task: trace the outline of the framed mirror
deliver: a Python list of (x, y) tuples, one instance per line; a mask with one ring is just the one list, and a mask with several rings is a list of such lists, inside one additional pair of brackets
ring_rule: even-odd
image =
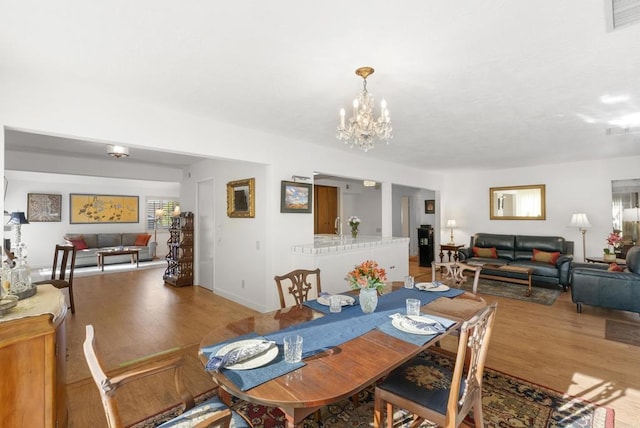
[(612, 180), (612, 225), (613, 229), (621, 232), (623, 246), (632, 246), (637, 244), (640, 237), (640, 179), (629, 179), (625, 180)]
[(227, 213), (228, 217), (248, 218), (255, 218), (255, 189), (254, 191), (255, 181), (254, 177), (249, 179), (227, 182)]
[(545, 193), (545, 185), (540, 185), (532, 185), (501, 187), (494, 187), (490, 188), (490, 220), (546, 220)]

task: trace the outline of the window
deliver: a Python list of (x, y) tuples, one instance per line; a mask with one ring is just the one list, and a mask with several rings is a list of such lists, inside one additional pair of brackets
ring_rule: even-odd
[(171, 223), (171, 216), (175, 208), (180, 203), (177, 201), (172, 199), (150, 198), (146, 202), (146, 229), (149, 231), (153, 231), (156, 226), (155, 222), (156, 216), (156, 211), (161, 209), (163, 211), (163, 215), (159, 220), (157, 224), (157, 230), (168, 229)]

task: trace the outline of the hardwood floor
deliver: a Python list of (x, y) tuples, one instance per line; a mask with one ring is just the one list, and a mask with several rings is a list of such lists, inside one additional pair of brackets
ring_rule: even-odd
[[(187, 359), (185, 373), (188, 389), (197, 394), (214, 386), (196, 358), (199, 341), (206, 331), (221, 323), (250, 316), (254, 311), (198, 287), (173, 288), (165, 286), (161, 280), (163, 269), (150, 269), (91, 277), (77, 278), (74, 284), (76, 314), (67, 316), (68, 355), (67, 378), (70, 403), (70, 428), (107, 427), (96, 387), (91, 379), (82, 353), (85, 324), (94, 324), (104, 364), (111, 373), (136, 364), (140, 360), (155, 359), (182, 353)], [(635, 323), (640, 330), (640, 317), (636, 314), (585, 306), (583, 314), (577, 314), (568, 292), (562, 294), (554, 304), (549, 306), (490, 296), (482, 296), (489, 302), (498, 301), (497, 317), (487, 362), (487, 366), (550, 388), (615, 408), (617, 427), (640, 427), (640, 348), (604, 339), (605, 319), (615, 319)], [(131, 423), (177, 402), (171, 376), (136, 386), (125, 386), (121, 393), (121, 411), (126, 423)], [(421, 280), (430, 280), (430, 269), (419, 267), (414, 258), (410, 263), (410, 273), (415, 276), (427, 274)], [(454, 342), (444, 341), (443, 347), (454, 349)]]

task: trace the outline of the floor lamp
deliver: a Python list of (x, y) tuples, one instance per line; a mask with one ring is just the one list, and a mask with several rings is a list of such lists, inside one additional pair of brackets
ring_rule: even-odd
[(573, 213), (570, 223), (570, 227), (577, 227), (582, 234), (583, 252), (583, 261), (587, 262), (586, 261), (586, 250), (585, 239), (586, 229), (592, 227), (588, 220), (586, 213)]

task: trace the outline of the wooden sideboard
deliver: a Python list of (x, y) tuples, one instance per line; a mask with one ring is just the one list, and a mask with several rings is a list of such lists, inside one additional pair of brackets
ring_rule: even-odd
[(49, 284), (38, 286), (38, 292), (35, 296), (19, 301), (17, 306), (0, 318), (0, 424), (4, 428), (33, 427), (62, 428), (67, 426), (68, 414), (68, 404), (66, 390), (66, 336), (64, 319), (68, 309), (62, 292)]

